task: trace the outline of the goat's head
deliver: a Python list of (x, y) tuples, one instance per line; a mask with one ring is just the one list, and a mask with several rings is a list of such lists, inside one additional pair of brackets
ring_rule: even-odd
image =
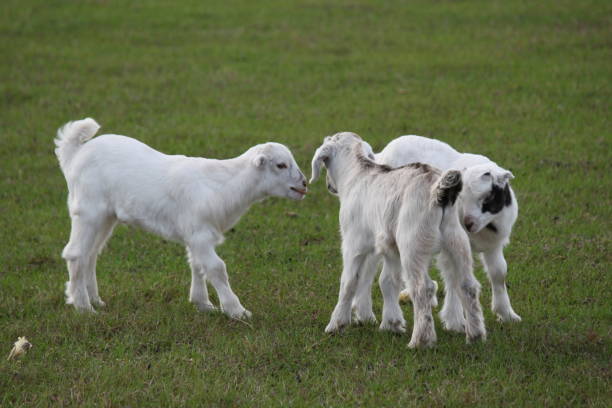
[(490, 162), (463, 169), (463, 176), (465, 187), (461, 195), (461, 199), (463, 211), (463, 216), (462, 223), (469, 232), (476, 233), (493, 221), (502, 210), (512, 204), (512, 198), (508, 181), (514, 178), (511, 172), (498, 166), (497, 164)]
[(321, 167), (325, 166), (327, 170), (326, 180), (328, 190), (333, 194), (337, 196), (338, 192), (335, 173), (338, 162), (344, 157), (353, 154), (357, 145), (359, 145), (363, 155), (374, 161), (374, 154), (372, 148), (367, 142), (363, 141), (359, 135), (351, 132), (341, 132), (333, 135), (325, 137), (323, 143), (316, 151), (312, 160), (312, 173), (310, 183), (312, 183), (319, 178)]
[(301, 171), (289, 149), (284, 145), (277, 143), (270, 142), (253, 147), (253, 153), (252, 163), (264, 178), (266, 193), (272, 196), (283, 197), (299, 200), (303, 199), (307, 192), (307, 184), (306, 179)]

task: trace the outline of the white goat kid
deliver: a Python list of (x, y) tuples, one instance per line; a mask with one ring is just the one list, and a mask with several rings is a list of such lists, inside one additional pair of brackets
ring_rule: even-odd
[[(376, 162), (393, 167), (397, 167), (416, 162), (426, 163), (443, 170), (457, 169), (462, 171), (464, 186), (458, 201), (458, 208), (461, 222), (467, 231), (473, 251), (481, 253), (481, 258), (492, 286), (492, 310), (502, 322), (521, 321), (520, 316), (515, 313), (510, 303), (505, 281), (507, 266), (503, 253), (504, 246), (508, 244), (513, 225), (518, 215), (518, 204), (508, 181), (514, 178), (511, 172), (500, 167), (485, 156), (458, 152), (447, 144), (437, 140), (412, 135), (400, 137), (390, 142), (376, 157)], [(455, 286), (447, 284), (444, 305), (440, 315), (447, 329), (461, 331), (465, 321)], [(454, 272), (448, 270), (452, 268), (444, 258), (440, 258), (438, 264), (445, 279)]]
[[(428, 274), (428, 267), (434, 254), (441, 251), (447, 259), (455, 265), (453, 278), (467, 318), (465, 329), (468, 340), (485, 339), (486, 334), (482, 312), (478, 298), (480, 285), (472, 274), (472, 260), (468, 237), (459, 223), (456, 208), (453, 204), (461, 188), (461, 172), (451, 171), (441, 175), (439, 171), (426, 165), (416, 164), (395, 169), (375, 163), (369, 146), (356, 133), (344, 132), (326, 138), (313, 157), (311, 183), (317, 179), (322, 166), (326, 166), (328, 190), (340, 198), (340, 223), (342, 238), (343, 269), (338, 301), (325, 332), (334, 332), (351, 323), (351, 310), (355, 296), (363, 296), (363, 291), (370, 291), (380, 257), (385, 260), (379, 282), (384, 300), (381, 329), (404, 332), (405, 323), (398, 299), (403, 274), (407, 277), (414, 305), (414, 324), (410, 347), (424, 347), (435, 343), (436, 337), (431, 308), (435, 287)], [(370, 305), (355, 310), (357, 321), (375, 321)]]
[(103, 135), (90, 141), (100, 127), (92, 118), (68, 123), (58, 131), (56, 154), (68, 185), (68, 207), (72, 222), (70, 239), (62, 254), (67, 262), (70, 279), (66, 286), (67, 303), (75, 306), (77, 310), (94, 311), (92, 305), (105, 306), (98, 293), (96, 274), (96, 259), (117, 223), (121, 222), (143, 228), (166, 239), (186, 245), (192, 273), (190, 301), (203, 311), (215, 309), (208, 296), (206, 280), (210, 282), (217, 291), (222, 311), (231, 318), (245, 318), (251, 315), (242, 305), (230, 286), (225, 264), (215, 252), (215, 247), (223, 242), (223, 232), (232, 227), (253, 203), (269, 196), (287, 197), (296, 200), (302, 199), (306, 193), (306, 181), (288, 148), (278, 143), (268, 143), (255, 146), (233, 159), (219, 160), (163, 154), (132, 138), (116, 135)]

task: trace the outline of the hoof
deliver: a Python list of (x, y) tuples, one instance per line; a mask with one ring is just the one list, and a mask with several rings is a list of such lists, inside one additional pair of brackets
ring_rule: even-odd
[(349, 324), (335, 321), (330, 321), (328, 325), (326, 326), (325, 331), (325, 332), (330, 334), (333, 333), (337, 333), (339, 332)]
[(389, 331), (395, 333), (404, 333), (406, 329), (405, 326), (405, 320), (396, 319), (394, 320), (387, 320), (382, 322), (379, 328), (379, 330), (384, 331)]
[(521, 322), (521, 317), (513, 311), (511, 310), (507, 313), (503, 314), (494, 312), (497, 316), (497, 320), (504, 323)]
[(102, 299), (92, 300), (93, 305), (96, 305), (94, 306), (102, 308), (106, 307), (106, 304)]
[(354, 321), (356, 324), (363, 325), (377, 324), (378, 323), (377, 319), (373, 313), (372, 314), (361, 316), (357, 314), (354, 315)]
[(251, 312), (245, 309), (243, 309), (243, 310), (231, 313), (226, 313), (227, 316), (233, 319), (243, 320), (247, 320), (251, 318), (252, 314)]
[(207, 303), (194, 303), (198, 311), (206, 313), (214, 312), (218, 311), (218, 308), (211, 303), (209, 302)]
[(430, 348), (434, 346), (435, 344), (435, 339), (433, 340), (429, 340), (425, 341), (421, 339), (421, 340), (417, 341), (413, 339), (409, 342), (408, 347), (412, 349), (421, 349)]

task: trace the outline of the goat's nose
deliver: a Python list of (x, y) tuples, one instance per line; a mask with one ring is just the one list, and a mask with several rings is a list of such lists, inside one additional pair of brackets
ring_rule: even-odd
[(470, 231), (471, 231), (472, 227), (474, 226), (474, 222), (470, 219), (466, 218), (465, 220), (464, 218), (464, 224), (467, 230)]
[(305, 179), (302, 181), (302, 183), (303, 187), (307, 187), (307, 183)]

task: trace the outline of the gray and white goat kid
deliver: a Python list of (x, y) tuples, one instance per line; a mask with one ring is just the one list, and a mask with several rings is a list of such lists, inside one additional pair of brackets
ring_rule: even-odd
[(215, 247), (223, 242), (223, 233), (234, 225), (253, 203), (270, 196), (285, 197), (300, 201), (306, 193), (306, 181), (288, 148), (278, 143), (266, 143), (252, 147), (236, 158), (221, 160), (163, 154), (134, 139), (118, 135), (103, 135), (91, 140), (100, 127), (92, 118), (67, 123), (58, 132), (55, 151), (68, 185), (68, 206), (72, 224), (70, 239), (62, 254), (67, 263), (70, 279), (66, 286), (67, 304), (73, 304), (77, 310), (94, 311), (91, 304), (101, 307), (105, 305), (99, 295), (96, 277), (96, 259), (118, 222), (140, 227), (164, 238), (186, 245), (192, 276), (189, 300), (203, 311), (215, 309), (208, 296), (206, 279), (216, 288), (222, 312), (233, 318), (248, 318), (252, 314), (244, 308), (230, 286), (225, 264), (215, 251)]
[[(474, 252), (479, 252), (492, 287), (492, 310), (500, 320), (505, 322), (521, 320), (520, 316), (513, 311), (507, 291), (505, 279), (507, 272), (507, 264), (502, 250), (509, 242), (510, 235), (518, 214), (518, 204), (509, 182), (514, 177), (510, 171), (502, 168), (485, 156), (459, 152), (444, 142), (419, 136), (410, 135), (397, 138), (390, 142), (375, 158), (375, 162), (392, 167), (398, 167), (415, 162), (425, 163), (443, 170), (457, 169), (462, 171), (464, 186), (457, 203), (460, 219), (467, 232)], [(440, 315), (447, 329), (461, 331), (464, 323), (463, 310), (454, 286), (447, 285), (444, 304)], [(447, 270), (453, 267), (441, 258), (438, 264), (445, 279), (452, 271)]]
[[(398, 300), (403, 274), (409, 282), (414, 306), (414, 325), (409, 347), (425, 347), (435, 343), (436, 336), (431, 308), (435, 287), (428, 274), (428, 268), (434, 254), (439, 252), (455, 266), (454, 282), (466, 315), (465, 331), (469, 341), (486, 338), (486, 334), (482, 312), (479, 301), (479, 284), (472, 274), (472, 259), (468, 236), (459, 223), (455, 201), (462, 185), (460, 171), (450, 171), (443, 174), (428, 165), (414, 164), (395, 169), (374, 163), (371, 148), (357, 134), (345, 132), (326, 137), (313, 156), (311, 183), (318, 179), (322, 165), (326, 167), (328, 189), (340, 198), (340, 224), (342, 239), (343, 268), (338, 301), (325, 332), (334, 332), (351, 323), (351, 313), (356, 296), (368, 300), (372, 281), (376, 275), (378, 262), (382, 258), (384, 263), (379, 282), (384, 300), (381, 330), (405, 331), (405, 322)], [(377, 321), (372, 312), (371, 305), (356, 303), (355, 316), (357, 321)]]

